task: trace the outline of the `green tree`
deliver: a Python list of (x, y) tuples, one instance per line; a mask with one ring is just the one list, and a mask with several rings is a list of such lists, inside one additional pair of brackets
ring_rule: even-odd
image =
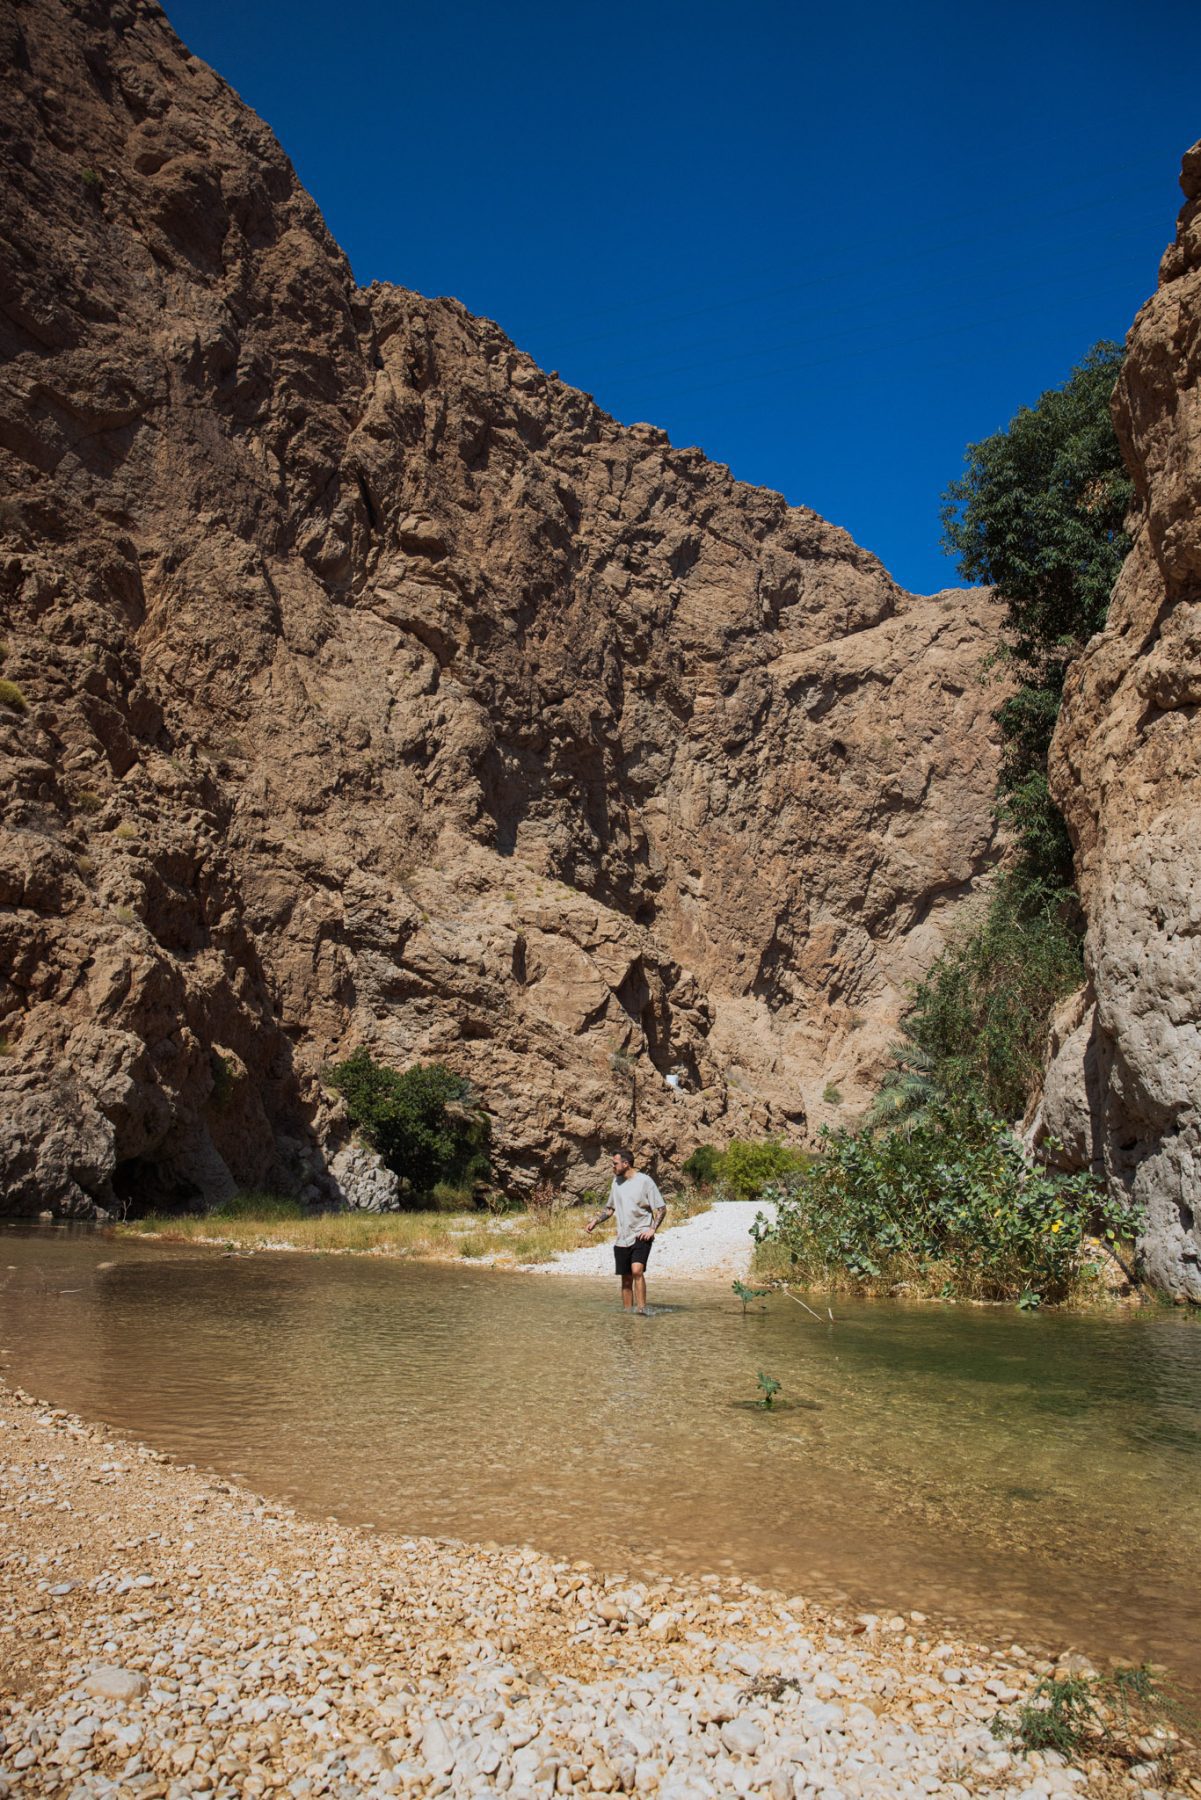
[(328, 1071), (326, 1081), (343, 1096), (351, 1119), (390, 1169), (407, 1180), (414, 1198), (425, 1198), (440, 1181), (461, 1187), (488, 1175), (488, 1121), (469, 1082), (439, 1063), (417, 1064), (401, 1074), (375, 1061), (363, 1046)]
[(772, 1139), (753, 1141), (735, 1139), (729, 1144), (720, 1159), (720, 1183), (731, 1199), (746, 1201), (757, 1200), (767, 1184), (804, 1168), (810, 1160), (806, 1154)]
[(718, 1179), (721, 1171), (721, 1156), (714, 1146), (703, 1142), (695, 1148), (682, 1166), (682, 1174), (702, 1189), (710, 1188)]
[(1122, 525), (1133, 495), (1112, 424), (1109, 404), (1124, 354), (1118, 345), (1101, 341), (1090, 350), (1062, 387), (1044, 392), (1034, 406), (1021, 409), (1006, 429), (967, 447), (965, 474), (947, 488), (943, 506), (944, 545), (956, 555), (964, 578), (990, 584), (1005, 607), (1010, 649), (1019, 686), (996, 712), (1005, 740), (997, 811), (1013, 833), (1029, 877), (1044, 884), (1066, 886), (1071, 880), (1071, 852), (1066, 830), (1047, 785), (1047, 756), (1069, 661), (1105, 621), (1111, 590), (1130, 544)]

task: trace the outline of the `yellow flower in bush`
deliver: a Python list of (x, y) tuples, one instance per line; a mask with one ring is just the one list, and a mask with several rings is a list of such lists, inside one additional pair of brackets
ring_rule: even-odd
[(1062, 1228), (1062, 1221), (1056, 1220), (1051, 1227), (1051, 1231), (1054, 1233), (1058, 1233)]

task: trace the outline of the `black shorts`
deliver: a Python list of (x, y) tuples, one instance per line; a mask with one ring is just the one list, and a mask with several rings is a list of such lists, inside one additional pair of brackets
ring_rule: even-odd
[(648, 1262), (654, 1239), (645, 1239), (628, 1246), (615, 1245), (614, 1250), (616, 1273), (624, 1276), (632, 1273), (632, 1265), (636, 1262), (645, 1267)]

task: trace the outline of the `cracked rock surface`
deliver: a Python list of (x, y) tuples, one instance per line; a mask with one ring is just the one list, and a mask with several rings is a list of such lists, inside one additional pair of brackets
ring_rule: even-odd
[(868, 1099), (911, 979), (928, 967), (959, 901), (994, 857), (995, 689), (981, 673), (998, 625), (982, 593), (910, 597), (847, 534), (644, 425), (622, 427), (457, 303), (378, 285), (362, 290), (269, 130), (174, 35), (152, 0), (29, 0), (3, 14), (0, 356), (0, 618), (11, 697), (0, 704), (4, 807), (0, 847), (0, 1194), (12, 1213), (217, 1201), (241, 1185), (377, 1206), (387, 1201), (374, 1167), (330, 1166), (348, 1131), (318, 1072), (361, 1041), (394, 1066), (436, 1057), (470, 1078), (493, 1111), (500, 1180), (595, 1185), (609, 1134), (634, 1135), (650, 1164), (741, 1132), (805, 1135)]

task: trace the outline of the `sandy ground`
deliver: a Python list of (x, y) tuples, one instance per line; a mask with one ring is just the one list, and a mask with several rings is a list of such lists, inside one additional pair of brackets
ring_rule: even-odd
[(1097, 1762), (1071, 1769), (1052, 1755), (1015, 1758), (987, 1725), (1052, 1666), (1015, 1645), (1000, 1650), (939, 1633), (920, 1613), (850, 1619), (734, 1579), (606, 1573), (527, 1549), (398, 1538), (316, 1521), (14, 1392), (0, 1389), (0, 1796), (45, 1794), (179, 1800), (184, 1796), (508, 1795), (510, 1799), (623, 1792), (675, 1800), (761, 1795), (771, 1800), (920, 1800), (932, 1796), (1201, 1795), (1201, 1780), (1178, 1770), (1173, 1788), (1156, 1788), (1154, 1762), (1115, 1774)]
[[(774, 1221), (775, 1207), (757, 1202), (716, 1202), (709, 1210), (674, 1227), (668, 1223), (656, 1238), (648, 1268), (648, 1291), (656, 1278), (678, 1280), (733, 1280), (747, 1275), (754, 1247), (749, 1230), (759, 1212)], [(612, 1242), (602, 1242), (565, 1253), (551, 1262), (525, 1266), (525, 1272), (578, 1276), (614, 1274)]]

